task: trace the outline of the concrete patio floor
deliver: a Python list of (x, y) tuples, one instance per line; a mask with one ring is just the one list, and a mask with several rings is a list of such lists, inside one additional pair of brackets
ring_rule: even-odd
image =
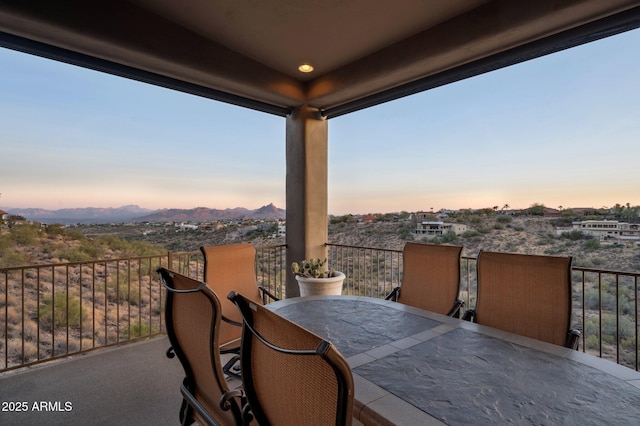
[[(164, 355), (170, 343), (166, 337), (159, 337), (145, 341), (97, 351), (2, 374), (0, 378), (0, 425), (151, 425), (158, 426), (179, 424), (178, 414), (181, 401), (179, 386), (185, 375), (177, 358), (169, 359)], [(16, 412), (15, 403), (26, 403), (26, 411)]]

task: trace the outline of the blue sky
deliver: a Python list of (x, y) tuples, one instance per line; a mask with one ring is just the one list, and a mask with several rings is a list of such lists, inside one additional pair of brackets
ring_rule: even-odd
[[(551, 207), (597, 207), (623, 204), (640, 205), (640, 31), (637, 30), (330, 120), (329, 125), (329, 210), (331, 214), (428, 210), (444, 208), (527, 207), (536, 202)], [(240, 207), (256, 208), (269, 203), (285, 208), (285, 119), (0, 48), (0, 207), (21, 208), (116, 207), (133, 203), (146, 208)]]

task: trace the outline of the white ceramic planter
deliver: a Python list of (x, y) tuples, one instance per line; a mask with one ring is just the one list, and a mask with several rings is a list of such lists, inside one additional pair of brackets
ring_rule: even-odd
[(346, 278), (344, 273), (335, 271), (335, 277), (319, 278), (310, 278), (299, 276), (295, 277), (298, 282), (301, 297), (320, 295), (342, 295), (343, 280)]

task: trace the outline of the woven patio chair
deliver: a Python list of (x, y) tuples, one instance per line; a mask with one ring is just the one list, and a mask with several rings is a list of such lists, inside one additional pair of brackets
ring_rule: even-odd
[(465, 319), (509, 332), (566, 347), (577, 349), (579, 343), (580, 331), (570, 330), (572, 311), (571, 265), (572, 257), (547, 256), (489, 252), (481, 251), (478, 256), (477, 267), (477, 283), (478, 295), (476, 307), (465, 312)]
[(244, 319), (241, 362), (244, 391), (251, 413), (260, 425), (303, 425), (307, 426), (334, 425), (350, 425), (352, 421), (354, 390), (353, 376), (350, 367), (337, 349), (329, 342), (241, 295), (232, 292), (228, 296), (238, 307)]
[[(230, 390), (223, 374), (218, 349), (218, 342), (220, 318), (220, 301), (216, 294), (206, 284), (160, 267), (158, 272), (167, 291), (165, 314), (166, 328), (171, 347), (167, 353), (169, 357), (177, 356), (185, 372), (185, 378), (180, 388), (183, 399), (180, 415), (181, 425), (189, 425), (196, 421), (203, 425), (232, 425), (241, 424), (242, 418), (240, 409), (242, 404), (229, 396), (237, 395), (242, 396), (238, 391)], [(229, 397), (223, 409), (221, 401), (225, 397)]]
[(460, 262), (463, 246), (438, 245), (413, 243), (407, 242), (403, 250), (403, 276), (401, 286), (395, 288), (387, 295), (386, 299), (434, 312), (459, 318), (464, 302), (459, 298), (460, 280)]
[[(262, 287), (257, 285), (255, 267), (255, 249), (252, 244), (241, 244), (200, 247), (204, 257), (204, 281), (218, 294), (226, 295), (233, 290), (243, 294), (257, 302), (266, 303), (268, 297), (274, 300), (279, 299)], [(221, 300), (222, 312), (222, 322), (220, 328), (220, 345), (222, 354), (237, 354), (228, 360), (223, 367), (224, 373), (233, 377), (240, 378), (239, 373), (234, 369), (239, 359), (241, 331), (241, 317), (236, 307), (226, 298)]]

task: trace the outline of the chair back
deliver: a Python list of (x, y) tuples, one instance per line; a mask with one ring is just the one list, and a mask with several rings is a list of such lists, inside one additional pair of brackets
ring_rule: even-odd
[[(235, 291), (261, 304), (261, 295), (257, 286), (255, 268), (255, 248), (250, 244), (241, 244), (200, 247), (204, 257), (204, 281), (218, 294), (227, 296), (231, 291)], [(240, 313), (233, 303), (225, 297), (221, 302), (223, 320), (220, 327), (220, 344), (222, 348), (238, 346), (242, 331), (240, 324), (242, 320)]]
[(460, 260), (463, 247), (446, 245), (423, 244), (407, 242), (403, 250), (403, 277), (397, 301), (401, 303), (445, 315), (449, 315), (459, 297), (460, 281)]
[(244, 317), (241, 362), (244, 389), (248, 403), (258, 424), (285, 425), (350, 425), (352, 420), (354, 389), (352, 372), (345, 359), (331, 343), (260, 305), (240, 295), (233, 293), (228, 296), (238, 307)]
[(211, 424), (212, 420), (207, 418), (207, 414), (214, 418), (216, 423), (223, 425), (235, 425), (234, 415), (240, 419), (240, 407), (235, 401), (229, 401), (230, 411), (225, 411), (219, 405), (224, 392), (228, 391), (228, 386), (223, 374), (218, 349), (218, 333), (220, 321), (220, 300), (211, 288), (198, 281), (164, 268), (159, 268), (158, 272), (167, 291), (165, 318), (167, 333), (173, 349), (182, 364), (186, 377), (183, 385), (186, 389), (204, 409), (206, 413), (190, 408), (188, 413), (183, 413), (189, 420), (193, 415), (202, 424)]
[(564, 257), (488, 252), (481, 251), (478, 256), (477, 267), (477, 280), (478, 296), (475, 312), (475, 319), (477, 323), (561, 346), (565, 346), (571, 319), (571, 257)]

